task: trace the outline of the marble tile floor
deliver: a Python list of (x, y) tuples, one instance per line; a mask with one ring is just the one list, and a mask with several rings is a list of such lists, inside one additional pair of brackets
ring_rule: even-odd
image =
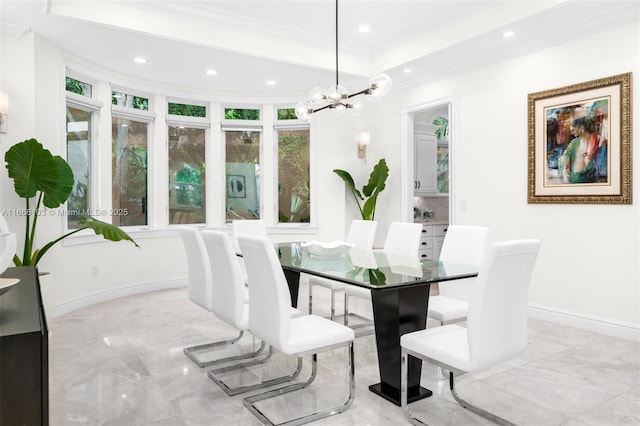
[[(144, 294), (98, 304), (57, 318), (50, 325), (50, 425), (167, 425), (257, 425), (261, 423), (242, 405), (242, 395), (230, 397), (209, 380), (205, 370), (195, 366), (182, 352), (183, 347), (232, 336), (236, 331), (188, 300), (186, 288)], [(550, 425), (579, 426), (640, 425), (640, 344), (536, 320), (529, 320), (529, 350), (520, 358), (479, 374), (463, 376), (455, 383), (461, 396), (519, 425), (543, 426)], [(377, 359), (374, 336), (368, 335), (356, 339), (356, 393), (354, 403), (346, 412), (314, 423), (318, 425), (355, 425), (388, 426), (409, 424), (401, 409), (371, 393), (367, 386), (378, 381)], [(306, 391), (261, 403), (261, 408), (276, 420), (283, 420), (307, 410), (335, 405), (347, 398), (346, 350), (337, 350), (319, 355), (318, 378)], [(435, 366), (423, 364), (422, 385), (434, 391), (434, 397), (410, 405), (413, 412), (431, 425), (486, 425), (490, 423), (465, 410), (452, 400), (446, 381), (439, 381)], [(246, 377), (267, 377), (295, 366), (295, 359), (276, 354), (268, 367), (252, 368)], [(328, 291), (314, 290), (314, 313), (328, 314)], [(301, 283), (299, 308), (307, 309), (307, 288), (304, 278)], [(352, 309), (362, 314), (371, 315), (366, 302), (353, 300)], [(255, 342), (246, 334), (239, 345), (247, 349)], [(301, 379), (308, 376), (310, 360), (306, 359)]]

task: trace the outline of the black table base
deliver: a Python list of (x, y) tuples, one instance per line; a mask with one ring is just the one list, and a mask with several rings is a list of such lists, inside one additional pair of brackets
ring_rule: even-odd
[[(383, 383), (377, 383), (379, 384), (370, 385), (368, 390), (399, 406), (401, 405), (400, 398), (400, 391), (392, 387), (384, 385)], [(432, 396), (432, 391), (420, 386), (417, 388), (410, 388), (408, 391), (408, 403), (411, 403)]]
[(300, 272), (287, 269), (283, 268), (284, 273), (286, 278), (290, 293), (291, 297), (292, 307), (297, 309), (298, 302), (299, 286)]
[[(425, 283), (419, 285), (404, 287), (393, 287), (382, 290), (371, 290), (379, 368), (381, 382), (370, 386), (369, 390), (395, 404), (400, 406), (401, 372), (401, 357), (400, 336), (406, 333), (426, 328), (426, 315), (428, 306), (429, 284)], [(408, 365), (408, 401), (412, 402), (431, 396), (431, 391), (420, 386), (420, 381), (422, 361), (414, 357), (409, 356)], [(297, 306), (300, 272), (283, 268), (291, 295), (293, 308)]]
[[(400, 406), (401, 372), (401, 358), (400, 335), (425, 328), (429, 291), (429, 284), (415, 286), (394, 288), (382, 290), (371, 290), (379, 368), (381, 383), (370, 386), (371, 391)], [(414, 401), (431, 396), (432, 392), (420, 386), (420, 381), (422, 361), (410, 356), (408, 360), (408, 384), (409, 402)]]

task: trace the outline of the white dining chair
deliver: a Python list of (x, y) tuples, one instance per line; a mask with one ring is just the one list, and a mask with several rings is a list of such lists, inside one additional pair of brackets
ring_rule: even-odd
[(232, 221), (233, 245), (237, 252), (241, 252), (238, 243), (238, 235), (251, 235), (255, 236), (268, 237), (266, 226), (264, 221), (260, 219), (247, 219), (245, 220), (237, 219)]
[[(265, 424), (274, 424), (258, 405), (259, 402), (273, 397), (287, 394), (307, 387), (315, 379), (317, 371), (317, 353), (344, 347), (348, 348), (348, 365), (349, 387), (347, 400), (343, 404), (323, 410), (315, 409), (312, 413), (303, 415), (284, 423), (300, 425), (342, 412), (352, 404), (355, 391), (354, 353), (353, 349), (354, 333), (351, 329), (328, 319), (315, 315), (292, 317), (290, 313), (291, 301), (288, 287), (285, 276), (271, 242), (263, 237), (239, 236), (238, 240), (246, 263), (249, 280), (250, 299), (262, 301), (249, 309), (249, 327), (252, 333), (286, 355), (296, 355), (300, 361), (306, 355), (312, 355), (312, 365), (310, 377), (307, 381), (293, 384), (288, 386), (245, 398), (244, 405)], [(269, 406), (262, 403), (263, 408)]]
[[(383, 247), (382, 253), (418, 259), (419, 246), (422, 230), (422, 225), (418, 223), (398, 222), (392, 222), (388, 230)], [(356, 297), (371, 300), (371, 293), (369, 289), (355, 286), (346, 285), (344, 290), (345, 294), (345, 307), (344, 324), (349, 326), (349, 316), (360, 316), (349, 311), (349, 297)], [(370, 319), (364, 318), (365, 322), (360, 326), (365, 326), (373, 324)]]
[[(199, 355), (206, 351), (210, 353), (212, 349), (219, 348), (238, 342), (248, 328), (248, 306), (245, 302), (245, 287), (239, 264), (234, 253), (231, 248), (232, 256), (227, 256), (221, 248), (225, 244), (224, 237), (230, 249), (231, 245), (227, 234), (210, 231), (202, 231), (192, 228), (184, 228), (179, 230), (186, 252), (188, 269), (188, 295), (191, 301), (238, 330), (238, 335), (232, 338), (188, 347), (183, 349), (184, 354), (200, 368), (226, 363), (257, 356), (264, 350), (264, 343), (255, 351), (219, 358), (205, 360)], [(211, 274), (214, 269), (215, 275)]]
[[(238, 235), (251, 235), (264, 237), (268, 237), (265, 222), (260, 219), (237, 219), (232, 221), (232, 239), (233, 247), (236, 253), (240, 255), (240, 248), (238, 244)], [(244, 264), (244, 260), (240, 258), (240, 265), (245, 281), (247, 280), (246, 268)], [(246, 296), (248, 297), (248, 290), (247, 288)]]
[[(367, 250), (372, 249), (378, 222), (369, 220), (353, 220), (350, 226), (346, 237), (345, 242), (352, 244), (357, 248)], [(309, 303), (309, 314), (313, 313), (313, 287), (319, 286), (330, 290), (330, 319), (335, 321), (335, 305), (336, 293), (344, 291), (345, 284), (326, 278), (314, 276), (310, 276), (308, 281)]]
[(450, 389), (453, 397), (459, 404), (473, 412), (496, 423), (511, 425), (509, 421), (470, 404), (457, 395), (454, 379), (456, 375), (481, 371), (515, 358), (525, 352), (527, 345), (527, 304), (530, 281), (540, 245), (539, 239), (529, 239), (493, 243), (490, 247), (481, 267), (469, 301), (469, 307), (467, 317), (467, 327), (451, 324), (407, 333), (401, 336), (401, 406), (412, 424), (425, 424), (410, 413), (407, 401), (408, 393), (407, 384), (408, 356), (412, 356), (431, 363), (449, 371)]
[[(231, 239), (227, 233), (223, 232), (204, 230), (201, 234), (207, 253), (212, 273), (213, 291), (213, 312), (220, 319), (241, 331), (240, 336), (249, 329), (249, 311), (255, 304), (245, 298), (246, 289), (244, 277), (240, 267), (239, 258), (232, 245)], [(213, 370), (208, 372), (208, 376), (224, 390), (227, 394), (231, 396), (287, 382), (293, 380), (300, 373), (273, 378), (249, 385), (234, 386), (217, 379)], [(265, 342), (261, 341), (260, 347), (255, 351), (225, 358), (224, 362), (252, 358), (251, 365), (257, 365), (266, 362), (273, 354), (273, 348), (269, 347), (268, 353), (263, 353)], [(294, 317), (302, 315), (300, 311), (290, 307), (290, 314)], [(223, 362), (218, 361), (207, 364), (212, 366)]]
[[(456, 263), (479, 267), (488, 248), (489, 236), (489, 228), (478, 226), (449, 225), (447, 229), (439, 258), (440, 261)], [(467, 314), (469, 297), (476, 281), (475, 277), (438, 284), (439, 295), (429, 297), (427, 316), (440, 322), (441, 325), (464, 320)]]

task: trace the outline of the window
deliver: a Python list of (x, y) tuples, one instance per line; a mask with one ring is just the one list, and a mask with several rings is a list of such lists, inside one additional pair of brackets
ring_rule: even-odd
[(225, 130), (226, 171), (225, 187), (226, 199), (226, 222), (236, 219), (260, 219), (260, 146), (261, 132), (257, 130)]
[(169, 186), (169, 224), (205, 223), (206, 219), (205, 210), (205, 201), (206, 197), (205, 186), (205, 129), (193, 128), (182, 126), (169, 126), (168, 132)]
[(67, 225), (69, 229), (78, 227), (79, 215), (89, 211), (91, 206), (90, 205), (91, 153), (91, 129), (92, 113), (72, 106), (67, 103), (66, 114), (67, 156), (67, 161), (73, 171), (74, 179), (74, 185), (70, 195), (67, 201), (68, 221)]
[(123, 107), (136, 109), (144, 111), (149, 111), (149, 102), (148, 98), (143, 97), (117, 91), (112, 91), (112, 105), (122, 106)]
[(104, 105), (100, 100), (92, 99), (93, 87), (85, 78), (79, 79), (67, 75), (65, 79), (66, 99), (65, 123), (66, 135), (66, 160), (72, 170), (74, 177), (74, 183), (67, 204), (66, 227), (70, 229), (77, 228), (81, 215), (91, 215), (91, 209), (96, 207), (96, 201), (92, 195), (92, 186), (94, 178), (92, 174), (92, 153), (94, 146), (96, 112)]
[(278, 223), (309, 223), (311, 218), (310, 203), (310, 137), (308, 128), (300, 129), (277, 129), (278, 159)]
[(112, 219), (114, 225), (124, 226), (147, 225), (147, 153), (148, 123), (128, 118), (113, 116), (112, 122), (112, 208), (114, 213)]
[(277, 109), (277, 120), (298, 120), (298, 119), (295, 113), (295, 109), (293, 108), (280, 108), (282, 109)]
[[(275, 106), (255, 104), (213, 104), (213, 111), (210, 99), (193, 99), (155, 94), (96, 80), (67, 69), (66, 81), (66, 158), (74, 174), (74, 185), (67, 203), (66, 228), (77, 229), (81, 215), (93, 212), (112, 212), (111, 217), (97, 217), (118, 226), (156, 229), (164, 225), (207, 224), (214, 227), (238, 219), (266, 219), (272, 224), (308, 225), (313, 217), (311, 200), (315, 199), (311, 182), (311, 153), (309, 125), (299, 121), (290, 105)], [(102, 129), (111, 125), (111, 144), (99, 137)], [(158, 113), (164, 114), (162, 126), (155, 122)], [(91, 97), (106, 94), (106, 103)], [(222, 132), (211, 132), (212, 124)]]
[(225, 120), (252, 120), (257, 121), (261, 119), (261, 109), (232, 108), (225, 108)]
[(184, 116), (197, 117), (206, 117), (206, 107), (201, 105), (196, 105), (176, 103), (168, 102), (168, 113), (172, 115)]
[(66, 91), (91, 98), (92, 96), (92, 85), (88, 83), (70, 77), (66, 77), (65, 81)]

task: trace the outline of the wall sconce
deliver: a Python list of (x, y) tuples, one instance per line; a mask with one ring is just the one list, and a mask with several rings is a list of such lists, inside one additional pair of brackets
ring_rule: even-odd
[(0, 133), (6, 133), (7, 126), (8, 104), (8, 94), (0, 91)]
[(370, 143), (370, 133), (366, 131), (360, 133), (360, 135), (357, 142), (358, 150), (358, 158), (364, 159), (366, 163), (366, 151), (367, 147)]

